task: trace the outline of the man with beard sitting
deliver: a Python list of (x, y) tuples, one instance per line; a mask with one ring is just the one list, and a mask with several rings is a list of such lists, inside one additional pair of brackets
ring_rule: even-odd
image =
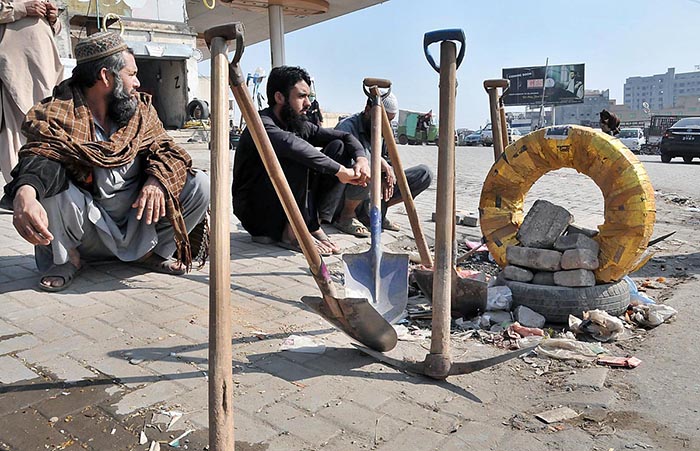
[[(320, 227), (316, 206), (321, 200), (319, 196), (335, 195), (333, 190), (341, 190), (348, 184), (367, 186), (369, 174), (369, 164), (362, 145), (349, 133), (316, 126), (306, 120), (305, 114), (311, 104), (309, 98), (311, 81), (307, 71), (298, 67), (281, 66), (273, 69), (270, 73), (267, 84), (267, 95), (269, 107), (259, 112), (267, 133), (307, 226), (313, 237), (317, 248), (322, 255), (340, 252), (340, 248), (332, 242)], [(265, 169), (249, 130), (245, 129), (241, 137), (234, 158), (232, 191), (234, 213), (255, 242), (276, 243), (282, 247), (300, 251), (300, 247)]]
[(168, 136), (152, 105), (150, 96), (136, 91), (140, 85), (134, 56), (118, 33), (99, 32), (77, 43), (74, 53), (77, 61), (72, 77), (57, 86), (52, 95), (31, 109), (22, 128), (28, 142), (19, 153), (19, 162), (12, 172), (13, 180), (5, 188), (3, 203), (13, 209), (13, 225), (22, 237), (35, 246), (35, 259), (42, 276), (38, 287), (47, 291), (61, 291), (69, 286), (86, 261), (115, 257), (126, 262), (134, 262), (151, 270), (176, 275), (184, 274), (191, 266), (192, 256), (188, 233), (205, 219), (209, 201), (209, 180), (206, 174), (192, 169), (190, 156)]

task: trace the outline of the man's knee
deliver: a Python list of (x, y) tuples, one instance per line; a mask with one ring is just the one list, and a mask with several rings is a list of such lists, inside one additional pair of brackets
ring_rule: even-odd
[(349, 166), (351, 162), (351, 158), (348, 153), (347, 149), (343, 141), (339, 139), (335, 139), (327, 144), (323, 149), (323, 153), (330, 158), (341, 164), (345, 166)]
[(431, 185), (433, 178), (433, 173), (427, 165), (422, 164), (411, 168), (406, 172), (410, 171), (414, 173), (411, 174), (410, 187), (414, 197), (427, 189)]
[(186, 185), (183, 191), (182, 195), (187, 195), (188, 199), (195, 205), (208, 205), (210, 200), (210, 181), (209, 177), (205, 172), (197, 170), (193, 174), (189, 174), (187, 178)]

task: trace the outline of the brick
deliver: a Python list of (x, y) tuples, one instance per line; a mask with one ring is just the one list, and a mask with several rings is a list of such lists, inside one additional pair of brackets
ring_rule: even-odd
[(0, 357), (0, 383), (5, 384), (11, 384), (15, 382), (37, 378), (39, 376), (28, 368), (18, 360), (9, 356)]
[(282, 430), (298, 436), (304, 440), (318, 446), (328, 441), (335, 436), (342, 432), (342, 427), (334, 425), (328, 421), (312, 414), (295, 408), (284, 403), (275, 403), (265, 408), (256, 415), (256, 419), (263, 419), (267, 422)]
[[(365, 436), (375, 435), (382, 438), (385, 442), (391, 440), (397, 436), (405, 424), (386, 414), (370, 410), (351, 402), (348, 401), (337, 404), (333, 404), (326, 408), (320, 411), (319, 415), (336, 423), (344, 425), (348, 429)], [(410, 449), (424, 449), (418, 446)], [(394, 449), (403, 449), (401, 448), (391, 448)]]
[(589, 229), (581, 226), (574, 223), (569, 225), (566, 231), (566, 235), (577, 233), (585, 235), (591, 238), (595, 237), (599, 234), (599, 230)]
[[(57, 449), (58, 445), (69, 441), (69, 435), (60, 433), (59, 428), (54, 428), (47, 419), (42, 416), (34, 409), (22, 409), (10, 415), (0, 417), (0, 431), (4, 432), (11, 431), (11, 434), (4, 434), (0, 442), (6, 441), (11, 450), (26, 450)], [(1, 445), (0, 449), (5, 449)]]
[(561, 262), (561, 266), (563, 270), (579, 269), (596, 270), (599, 266), (599, 261), (596, 253), (588, 249), (571, 249), (565, 251), (562, 255)]
[(580, 287), (595, 286), (595, 277), (593, 272), (585, 269), (577, 269), (575, 270), (559, 271), (554, 273), (554, 280), (556, 285), (571, 287)]
[(478, 216), (472, 214), (470, 215), (466, 215), (462, 218), (461, 222), (461, 226), (462, 225), (470, 227), (478, 227), (479, 225), (479, 220)]
[(40, 343), (33, 335), (24, 333), (24, 335), (15, 336), (11, 338), (0, 340), (0, 355), (21, 351), (32, 348)]
[(564, 208), (556, 205), (544, 200), (538, 199), (532, 206), (525, 217), (517, 233), (517, 238), (524, 246), (529, 247), (552, 248), (557, 238), (559, 238), (573, 221), (573, 216)]
[(534, 269), (550, 271), (557, 271), (561, 269), (560, 264), (562, 253), (554, 250), (542, 249), (529, 247), (515, 246), (508, 246), (506, 250), (506, 257), (509, 264)]
[[(440, 449), (439, 445), (447, 439), (446, 435), (441, 434), (414, 426), (410, 426), (402, 431), (398, 438), (387, 443), (383, 443), (378, 449), (378, 451), (415, 450), (435, 450)], [(467, 449), (467, 446), (463, 444), (463, 449)]]
[(540, 271), (535, 273), (532, 281), (531, 282), (532, 284), (545, 285), (551, 286), (555, 285), (554, 280), (554, 273), (547, 271)]
[(564, 251), (572, 249), (588, 249), (592, 251), (597, 255), (599, 248), (598, 242), (581, 233), (574, 233), (561, 236), (554, 242), (554, 249), (560, 251)]
[(503, 270), (504, 276), (506, 279), (515, 281), (524, 282), (529, 282), (533, 279), (534, 275), (532, 272), (527, 269), (512, 265), (507, 265)]

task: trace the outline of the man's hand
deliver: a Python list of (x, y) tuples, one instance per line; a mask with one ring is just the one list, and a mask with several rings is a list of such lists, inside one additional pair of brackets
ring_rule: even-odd
[(25, 3), (27, 16), (33, 16), (42, 17), (46, 16), (47, 12), (47, 4), (42, 0), (31, 0)]
[[(383, 171), (384, 177), (382, 181), (382, 193), (384, 201), (389, 201), (393, 195), (394, 191), (394, 187), (396, 182), (396, 178), (395, 173), (393, 169), (390, 165), (386, 164), (385, 167), (383, 164)], [(386, 163), (384, 159), (382, 163)]]
[(369, 183), (371, 172), (369, 162), (366, 157), (358, 157), (355, 164), (353, 168), (355, 174), (358, 178), (359, 183), (355, 183), (358, 185), (365, 186)]
[[(339, 170), (335, 175), (341, 183), (346, 184), (361, 185), (360, 178), (356, 173), (354, 169), (350, 169), (342, 166)], [(365, 184), (361, 186), (366, 186), (366, 182)]]
[(137, 209), (137, 219), (141, 220), (145, 213), (146, 223), (158, 222), (160, 218), (166, 216), (166, 206), (164, 189), (159, 181), (154, 176), (149, 176), (136, 200), (131, 207)]
[(53, 236), (48, 229), (49, 224), (46, 211), (36, 198), (36, 191), (31, 185), (23, 185), (17, 191), (13, 203), (13, 225), (20, 235), (31, 244), (36, 245), (48, 245), (53, 240)]
[(46, 17), (49, 24), (53, 26), (56, 22), (58, 17), (58, 9), (56, 5), (50, 2), (46, 2), (45, 4), (46, 8)]

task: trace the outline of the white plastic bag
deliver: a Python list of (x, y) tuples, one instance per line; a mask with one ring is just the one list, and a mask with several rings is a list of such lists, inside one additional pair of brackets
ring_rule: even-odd
[(505, 286), (493, 286), (487, 288), (487, 301), (486, 310), (488, 311), (501, 310), (510, 311), (512, 307), (512, 293), (509, 287)]

